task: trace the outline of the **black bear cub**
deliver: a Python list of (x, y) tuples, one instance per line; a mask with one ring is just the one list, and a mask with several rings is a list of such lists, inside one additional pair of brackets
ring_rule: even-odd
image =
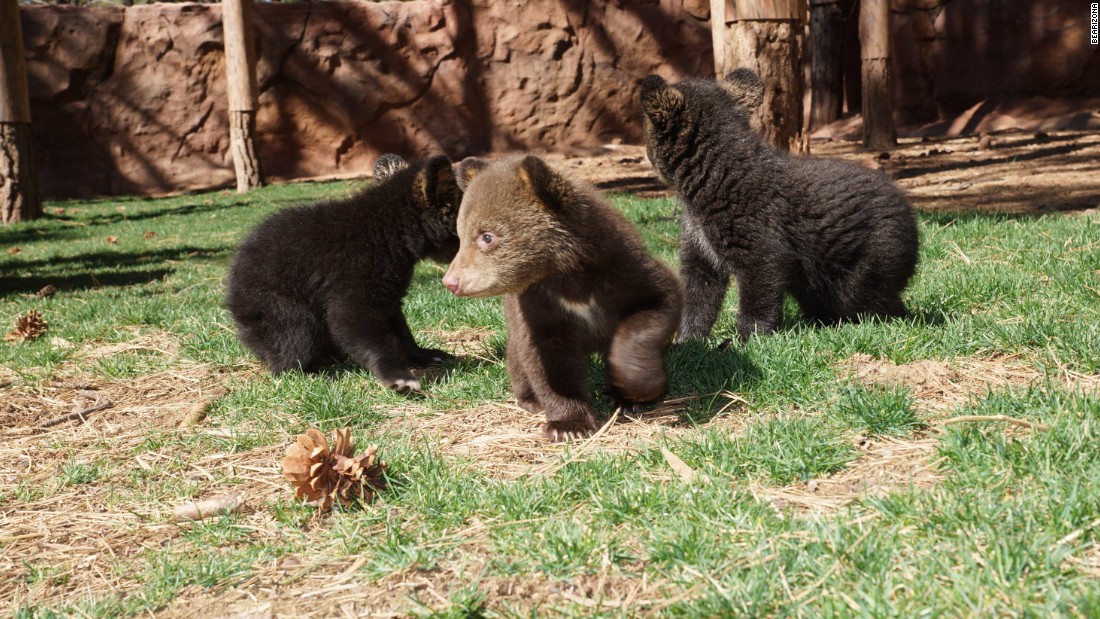
[(605, 358), (611, 397), (617, 405), (633, 411), (638, 405), (660, 399), (669, 387), (664, 365), (664, 354), (681, 316), (682, 292), (677, 276), (649, 253), (633, 225), (592, 188), (571, 180), (535, 156), (516, 156), (490, 164), (470, 157), (459, 165), (458, 176), (464, 195), (458, 222), (461, 247), (442, 281), (456, 295), (479, 297), (503, 295), (507, 332), (506, 361), (513, 392), (523, 409), (547, 416), (543, 434), (553, 442), (586, 436), (597, 429), (586, 386), (586, 359), (595, 352)]
[(720, 81), (690, 79), (671, 86), (658, 76), (649, 76), (642, 84), (641, 98), (647, 155), (661, 178), (676, 190), (684, 203), (680, 245), (681, 275), (688, 301), (677, 339), (708, 336), (722, 306), (730, 276), (736, 276), (739, 292), (738, 334), (741, 339), (774, 331), (780, 323), (784, 297), (791, 293), (809, 319), (826, 323), (864, 316), (899, 317), (906, 313), (901, 294), (914, 272), (918, 255), (918, 233), (914, 215), (905, 197), (885, 175), (842, 162), (792, 156), (769, 147), (749, 126), (750, 112), (762, 102), (763, 86), (751, 70), (738, 69)]
[(306, 371), (316, 370), (342, 352), (371, 372), (387, 386), (399, 391), (419, 390), (420, 383), (409, 369), (447, 358), (447, 353), (417, 346), (400, 307), (418, 261), (427, 256), (447, 263), (457, 251), (456, 220), (461, 197), (448, 157), (436, 156), (419, 166), (410, 166), (395, 155), (385, 155), (376, 165), (374, 183), (351, 197), (287, 208), (259, 224), (241, 243), (228, 276), (226, 304), (235, 319), (240, 339), (275, 374), (299, 367)]

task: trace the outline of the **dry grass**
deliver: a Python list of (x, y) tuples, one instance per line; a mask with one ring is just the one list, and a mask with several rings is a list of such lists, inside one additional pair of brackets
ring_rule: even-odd
[[(879, 360), (861, 352), (839, 363), (839, 374), (868, 384), (909, 388), (912, 396), (920, 408), (934, 417), (966, 404), (974, 398), (993, 390), (1012, 387), (1022, 388), (1038, 384), (1045, 379), (1044, 374), (1014, 356), (964, 357), (941, 360), (926, 359), (900, 364), (887, 360)], [(1093, 391), (1100, 388), (1100, 376), (1087, 375), (1063, 369), (1061, 376), (1064, 383), (1070, 389)]]
[(838, 510), (869, 496), (878, 496), (914, 488), (930, 488), (943, 479), (938, 470), (938, 458), (934, 458), (940, 440), (934, 436), (908, 439), (882, 437), (861, 442), (857, 446), (861, 454), (841, 472), (831, 476), (781, 487), (754, 486), (752, 490), (755, 496), (767, 498), (779, 509), (790, 508), (820, 512), (828, 512)]
[[(619, 453), (636, 449), (637, 445), (664, 436), (681, 436), (699, 426), (685, 424), (681, 419), (689, 403), (699, 398), (667, 399), (653, 409), (637, 415), (621, 415), (605, 421), (614, 427), (578, 443), (568, 445), (551, 443), (543, 438), (541, 432), (542, 416), (533, 414), (512, 403), (486, 403), (476, 407), (455, 411), (435, 411), (425, 406), (406, 406), (399, 410), (401, 417), (395, 417), (387, 426), (390, 431), (406, 434), (414, 433), (444, 454), (459, 456), (471, 461), (489, 477), (507, 479), (546, 472), (568, 451), (572, 458), (585, 458), (602, 453)], [(713, 398), (717, 395), (724, 404), (722, 411), (707, 423), (705, 427), (721, 427), (736, 435), (756, 417), (748, 414), (723, 414), (734, 410), (745, 413), (743, 402), (736, 394), (724, 393), (700, 397)]]
[[(12, 383), (5, 391), (5, 404), (0, 411), (0, 425), (7, 427), (5, 443), (0, 448), (0, 485), (13, 490), (17, 484), (36, 499), (0, 506), (0, 573), (13, 575), (22, 571), (24, 560), (52, 567), (49, 576), (29, 586), (16, 578), (0, 578), (0, 598), (12, 603), (16, 601), (60, 604), (85, 595), (101, 596), (127, 587), (125, 576), (112, 573), (111, 566), (154, 549), (179, 533), (180, 526), (162, 523), (172, 507), (156, 497), (120, 497), (115, 494), (113, 481), (143, 470), (148, 471), (178, 459), (189, 463), (187, 470), (173, 476), (180, 482), (201, 487), (214, 478), (213, 468), (240, 466), (270, 468), (277, 448), (265, 449), (262, 453), (201, 455), (181, 453), (174, 446), (171, 453), (149, 452), (134, 456), (150, 436), (174, 427), (193, 408), (217, 393), (224, 378), (203, 365), (178, 361), (172, 369), (126, 380), (106, 381), (90, 378), (80, 368), (91, 360), (126, 351), (144, 350), (174, 358), (179, 346), (165, 333), (141, 336), (127, 343), (85, 347), (59, 368), (55, 380), (23, 385), (13, 374), (2, 378)], [(108, 409), (42, 430), (37, 424), (104, 398), (113, 403)], [(63, 472), (73, 465), (92, 467), (101, 473), (88, 482), (65, 484)], [(256, 488), (241, 488), (252, 499), (269, 484), (258, 481)]]
[(414, 599), (430, 609), (450, 608), (454, 594), (463, 589), (475, 590), (492, 599), (495, 607), (553, 613), (555, 608), (579, 606), (595, 610), (630, 609), (631, 616), (658, 616), (662, 610), (697, 592), (700, 586), (681, 588), (665, 582), (655, 582), (643, 576), (623, 573), (620, 567), (606, 566), (597, 573), (573, 577), (567, 580), (536, 573), (513, 577), (481, 577), (490, 559), (485, 549), (462, 547), (463, 554), (470, 554), (465, 561), (445, 564), (434, 570), (396, 573), (374, 582), (366, 582), (356, 571), (360, 564), (352, 559), (337, 565), (315, 565), (305, 569), (292, 560), (258, 572), (255, 576), (233, 588), (218, 592), (196, 590), (195, 595), (185, 595), (157, 615), (174, 619), (211, 616), (236, 618), (285, 616), (302, 617), (406, 617)]
[[(270, 505), (290, 496), (277, 468), (285, 443), (242, 451), (202, 449), (175, 442), (161, 449), (141, 449), (149, 436), (167, 431), (231, 441), (235, 431), (178, 425), (196, 408), (221, 393), (227, 377), (177, 357), (178, 346), (169, 335), (154, 332), (121, 344), (84, 347), (48, 381), (22, 385), (13, 374), (0, 375), (9, 384), (0, 422), (11, 429), (0, 453), (0, 483), (32, 489), (52, 485), (68, 462), (93, 462), (108, 472), (92, 482), (56, 488), (31, 501), (0, 507), (0, 574), (23, 574), (25, 560), (52, 567), (49, 576), (32, 583), (12, 577), (0, 579), (0, 597), (10, 604), (62, 605), (84, 597), (127, 596), (141, 585), (114, 567), (166, 547), (194, 525), (170, 523), (169, 515), (179, 498), (169, 493), (115, 496), (113, 482), (132, 474), (151, 473), (155, 485), (168, 478), (186, 486), (191, 496), (204, 497), (231, 490), (243, 495), (249, 508), (238, 520), (253, 542), (278, 542), (288, 530), (274, 519)], [(629, 608), (632, 615), (654, 615), (695, 591), (666, 581), (652, 582), (620, 565), (605, 565), (598, 573), (564, 580), (538, 574), (504, 578), (479, 578), (492, 556), (485, 532), (513, 523), (475, 521), (440, 544), (456, 544), (456, 551), (435, 569), (399, 572), (373, 582), (359, 570), (363, 561), (341, 556), (322, 525), (298, 532), (312, 552), (254, 564), (247, 575), (209, 588), (189, 586), (159, 615), (167, 617), (402, 616), (414, 597), (431, 606), (446, 607), (457, 591), (473, 584), (498, 607), (551, 610), (557, 606), (609, 611)], [(443, 453), (467, 459), (490, 477), (511, 479), (533, 474), (552, 474), (567, 448), (545, 442), (539, 434), (539, 418), (511, 404), (487, 403), (463, 410), (440, 412), (413, 403), (396, 410), (387, 430), (424, 437)], [(749, 489), (778, 508), (823, 513), (841, 509), (863, 498), (938, 483), (935, 436), (909, 439), (880, 438), (859, 443), (859, 457), (837, 475), (778, 488), (754, 484)], [(1031, 384), (1042, 375), (1014, 357), (925, 360), (899, 365), (857, 354), (842, 363), (842, 371), (866, 383), (907, 385), (922, 409), (943, 413), (990, 389)], [(613, 430), (569, 448), (573, 458), (628, 451), (662, 436), (682, 436), (693, 428), (680, 422), (689, 399), (668, 400), (654, 411), (616, 421)], [(107, 355), (134, 351), (163, 355), (173, 369), (125, 380), (106, 381), (90, 378), (80, 368)], [(735, 393), (717, 394), (727, 409), (706, 424), (738, 436), (756, 417)], [(89, 417), (39, 431), (37, 423), (99, 399), (108, 398), (114, 405)], [(440, 334), (455, 352), (481, 356), (489, 333)], [(1100, 574), (1100, 555), (1094, 545), (1066, 559), (1076, 570)], [(1096, 388), (1100, 377), (1065, 374), (1076, 386)], [(358, 533), (367, 537), (382, 533), (382, 528)]]

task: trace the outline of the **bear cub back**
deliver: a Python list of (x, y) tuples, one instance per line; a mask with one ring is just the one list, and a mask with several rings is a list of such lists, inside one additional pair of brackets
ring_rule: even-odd
[(763, 102), (763, 85), (752, 71), (739, 68), (721, 81), (690, 79), (671, 86), (658, 76), (649, 76), (642, 84), (641, 98), (647, 156), (659, 175), (677, 191), (683, 203), (680, 248), (681, 275), (689, 303), (680, 327), (679, 339), (708, 336), (719, 313), (731, 275), (736, 277), (739, 293), (738, 333), (742, 341), (755, 333), (769, 334), (779, 326), (785, 294), (793, 295), (808, 318), (825, 323), (865, 316), (898, 317), (906, 312), (901, 296), (916, 268), (919, 242), (915, 217), (903, 193), (885, 175), (839, 161), (795, 156), (772, 149), (749, 125), (750, 113)]
[(402, 392), (421, 388), (410, 368), (446, 358), (446, 353), (417, 346), (400, 307), (418, 261), (428, 256), (447, 263), (458, 249), (455, 224), (461, 197), (448, 157), (436, 156), (421, 165), (411, 166), (395, 155), (385, 155), (376, 164), (374, 183), (352, 196), (284, 209), (259, 224), (240, 245), (229, 273), (225, 304), (234, 317), (241, 341), (275, 374), (298, 367), (311, 372), (342, 355), (348, 356), (388, 386)]
[(634, 226), (591, 187), (573, 180), (534, 156), (514, 156), (492, 163), (472, 158), (462, 161), (457, 173), (464, 195), (457, 223), (460, 247), (442, 282), (456, 295), (478, 297), (503, 295), (507, 332), (506, 361), (513, 392), (520, 406), (532, 412), (545, 414), (544, 436), (554, 441), (583, 437), (597, 429), (588, 397), (585, 372), (588, 355), (599, 353), (606, 359), (608, 389), (615, 404), (630, 410), (663, 397), (669, 387), (663, 357), (680, 317), (683, 296), (677, 276), (649, 253)]

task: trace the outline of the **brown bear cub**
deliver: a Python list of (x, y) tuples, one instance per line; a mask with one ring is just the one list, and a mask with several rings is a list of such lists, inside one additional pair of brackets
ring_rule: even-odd
[(730, 275), (738, 279), (740, 310), (737, 333), (741, 339), (774, 331), (780, 323), (785, 295), (791, 293), (807, 316), (819, 322), (834, 322), (864, 316), (899, 317), (907, 313), (901, 295), (915, 270), (918, 257), (918, 232), (914, 214), (902, 192), (883, 174), (838, 161), (792, 156), (772, 148), (749, 127), (750, 112), (763, 102), (763, 86), (752, 70), (738, 69), (720, 81), (692, 79), (671, 86), (658, 76), (649, 76), (642, 84), (641, 94), (647, 155), (660, 176), (678, 192), (683, 202), (680, 251), (681, 275), (689, 303), (679, 330), (679, 339), (708, 336), (724, 301)]
[(448, 157), (436, 156), (419, 166), (410, 166), (395, 155), (385, 155), (376, 166), (374, 183), (351, 197), (288, 208), (260, 223), (241, 244), (229, 272), (226, 303), (236, 322), (240, 339), (275, 374), (299, 367), (308, 372), (318, 369), (341, 352), (372, 373), (387, 386), (399, 391), (419, 390), (420, 384), (410, 369), (449, 357), (443, 351), (421, 348), (415, 341), (400, 307), (418, 261), (427, 256), (447, 263), (457, 251), (456, 220), (461, 197)]
[(585, 437), (597, 428), (585, 385), (587, 356), (598, 352), (606, 361), (609, 390), (614, 404), (630, 410), (663, 397), (669, 387), (663, 357), (681, 316), (682, 294), (677, 275), (648, 253), (641, 238), (630, 222), (589, 186), (571, 180), (534, 156), (516, 156), (492, 163), (468, 157), (456, 171), (464, 196), (458, 219), (460, 248), (442, 283), (456, 295), (476, 297), (503, 295), (508, 338), (505, 354), (514, 396), (525, 410), (545, 413), (544, 435), (551, 441)]

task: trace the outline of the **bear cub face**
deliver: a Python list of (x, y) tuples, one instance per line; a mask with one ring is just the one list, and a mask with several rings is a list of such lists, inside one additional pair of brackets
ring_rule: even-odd
[[(490, 165), (484, 160), (469, 157), (458, 165), (457, 182), (464, 193), (463, 204), (478, 204), (478, 209), (462, 208), (458, 215), (457, 230), (460, 247), (444, 280), (444, 285), (458, 296), (486, 297), (521, 293), (536, 280), (566, 271), (577, 262), (575, 223), (581, 214), (576, 212), (580, 206), (571, 202), (569, 184), (536, 157), (527, 157), (516, 165)], [(475, 175), (480, 179), (478, 183), (471, 183)]]

